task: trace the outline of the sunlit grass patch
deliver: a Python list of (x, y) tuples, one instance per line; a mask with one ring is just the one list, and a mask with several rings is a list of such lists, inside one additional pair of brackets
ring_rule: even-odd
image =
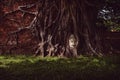
[[(111, 56), (101, 57), (92, 57), (84, 56), (82, 55), (77, 58), (66, 58), (50, 57), (46, 57), (44, 58), (39, 56), (35, 57), (34, 56), (16, 55), (9, 56), (5, 55), (7, 56), (0, 56), (0, 75), (2, 75), (0, 78), (2, 80), (1, 78), (4, 78), (4, 80), (49, 80), (68, 80), (69, 77), (69, 80), (103, 80), (107, 80), (110, 76), (111, 78), (111, 79), (108, 80), (112, 80), (112, 74), (116, 79), (120, 78), (118, 76), (120, 73), (120, 69), (119, 58), (120, 58), (119, 56), (115, 57)], [(9, 77), (4, 77), (4, 76), (8, 76)], [(6, 74), (1, 74), (3, 73), (5, 73)], [(9, 79), (7, 78), (10, 77)], [(11, 76), (12, 75), (14, 76)]]

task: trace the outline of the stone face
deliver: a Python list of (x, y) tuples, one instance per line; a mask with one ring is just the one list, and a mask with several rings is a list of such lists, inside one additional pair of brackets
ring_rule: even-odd
[(69, 47), (71, 48), (75, 48), (77, 45), (77, 41), (74, 35), (72, 33), (69, 38)]
[(69, 50), (68, 53), (72, 54), (70, 55), (76, 57), (77, 55), (77, 50), (78, 42), (76, 37), (72, 34), (71, 34), (68, 41), (69, 46), (68, 49)]

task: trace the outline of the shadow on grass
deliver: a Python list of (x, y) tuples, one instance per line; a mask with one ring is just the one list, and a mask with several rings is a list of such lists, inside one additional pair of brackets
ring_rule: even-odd
[[(113, 59), (113, 61), (110, 57), (110, 61), (108, 58), (102, 58), (86, 57), (82, 57), (75, 59), (56, 58), (57, 57), (51, 58), (44, 58), (22, 57), (6, 57), (8, 58), (4, 58), (4, 62), (1, 62), (1, 64), (4, 64), (6, 59), (6, 62), (7, 60), (7, 59), (12, 61), (7, 62), (6, 63), (6, 67), (0, 67), (0, 80), (120, 80), (120, 76), (119, 78), (120, 72), (120, 65), (118, 64), (119, 62), (120, 61), (116, 60)], [(3, 60), (2, 58), (1, 60)]]

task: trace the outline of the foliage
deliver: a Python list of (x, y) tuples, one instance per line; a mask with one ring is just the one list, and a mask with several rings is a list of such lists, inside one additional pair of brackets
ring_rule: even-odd
[(14, 56), (10, 56), (6, 55), (8, 56), (0, 56), (0, 80), (118, 80), (120, 79), (119, 74), (120, 76), (120, 60), (119, 56), (114, 56), (96, 57), (89, 57), (81, 55), (79, 58), (66, 58), (50, 57), (46, 57), (44, 58), (40, 57), (26, 56), (20, 55)]
[(112, 32), (116, 31), (118, 32), (119, 30), (120, 32), (120, 22), (119, 24), (120, 20), (120, 4), (119, 6), (120, 2), (119, 0), (106, 0), (104, 3), (103, 7), (100, 9), (98, 16), (99, 19), (103, 21), (103, 23), (102, 24), (110, 30), (108, 31), (114, 31)]

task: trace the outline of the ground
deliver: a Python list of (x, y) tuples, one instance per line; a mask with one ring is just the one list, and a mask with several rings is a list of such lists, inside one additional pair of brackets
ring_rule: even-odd
[(1, 55), (0, 58), (0, 80), (120, 80), (120, 76), (119, 78), (120, 72), (120, 56), (113, 56), (95, 57), (85, 56), (81, 55), (80, 57), (76, 58), (65, 58), (51, 57), (47, 57), (43, 58), (38, 56), (38, 57), (29, 56), (21, 55), (10, 55), (12, 56)]

